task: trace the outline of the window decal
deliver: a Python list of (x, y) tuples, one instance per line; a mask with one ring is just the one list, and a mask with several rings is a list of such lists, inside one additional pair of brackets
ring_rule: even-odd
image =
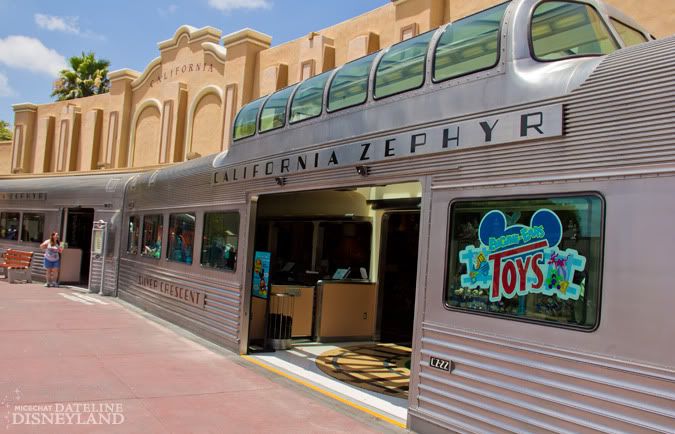
[(508, 217), (499, 210), (492, 210), (482, 218), (478, 230), (480, 246), (468, 246), (459, 252), (459, 260), (467, 266), (467, 273), (461, 275), (461, 285), (471, 289), (479, 288), (488, 290), (490, 301), (497, 302), (505, 298), (510, 299), (517, 295), (539, 293), (550, 296), (556, 295), (561, 299), (578, 300), (584, 291), (584, 284), (573, 284), (575, 272), (584, 270), (586, 263), (586, 258), (573, 249), (561, 250), (557, 248), (562, 238), (563, 230), (559, 217), (551, 210), (542, 207), (532, 215), (529, 227), (521, 224), (508, 225), (508, 221), (517, 221), (519, 216)]

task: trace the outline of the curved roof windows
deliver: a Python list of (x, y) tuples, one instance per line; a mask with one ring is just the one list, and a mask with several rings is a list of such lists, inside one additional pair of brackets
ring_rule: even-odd
[(290, 86), (271, 95), (266, 101), (262, 109), (260, 120), (259, 132), (264, 132), (279, 128), (285, 125), (287, 106), (288, 100), (293, 91), (296, 86)]
[(620, 47), (610, 33), (606, 25), (596, 10), (590, 5), (572, 2), (556, 1), (545, 1), (536, 7), (532, 16), (531, 25), (531, 37), (533, 57), (542, 61), (550, 61), (576, 57), (608, 54)]
[(365, 102), (367, 98), (368, 84), (369, 75), (371, 67), (375, 54), (372, 54), (351, 62), (345, 65), (337, 71), (330, 85), (328, 96), (328, 103), (327, 107), (328, 111), (334, 111), (361, 104)]
[(506, 2), (476, 14), (467, 17), (449, 25), (445, 28), (439, 40), (435, 50), (433, 68), (433, 81), (440, 81), (468, 74), (493, 67), (497, 64), (499, 56), (499, 32), (502, 19), (509, 2)]
[(233, 132), (233, 139), (236, 140), (248, 137), (254, 135), (256, 131), (257, 117), (259, 109), (265, 98), (260, 98), (253, 101), (243, 107), (239, 112), (235, 120)]
[(327, 81), (332, 71), (329, 71), (308, 79), (301, 83), (293, 97), (291, 104), (289, 122), (292, 123), (319, 116), (322, 112), (324, 89)]
[(629, 26), (614, 18), (610, 17), (610, 21), (620, 36), (626, 46), (630, 46), (639, 44), (645, 42), (647, 42), (647, 38), (640, 32), (632, 27)]
[(374, 98), (380, 98), (420, 87), (424, 82), (426, 55), (429, 43), (435, 32), (431, 31), (392, 46), (381, 58), (376, 71), (374, 89)]

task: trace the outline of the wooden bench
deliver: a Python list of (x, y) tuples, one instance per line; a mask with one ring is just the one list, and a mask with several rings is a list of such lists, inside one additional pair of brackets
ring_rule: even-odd
[(25, 280), (28, 284), (32, 282), (30, 266), (33, 255), (33, 252), (27, 252), (10, 249), (5, 252), (4, 257), (0, 263), (0, 268), (7, 270), (6, 273), (9, 283), (14, 283), (18, 280)]

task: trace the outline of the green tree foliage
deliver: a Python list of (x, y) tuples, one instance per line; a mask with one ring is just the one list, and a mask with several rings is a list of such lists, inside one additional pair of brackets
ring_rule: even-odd
[(107, 77), (110, 61), (103, 59), (96, 59), (93, 52), (87, 53), (83, 52), (81, 56), (74, 56), (69, 59), (70, 69), (64, 69), (60, 71), (59, 78), (54, 84), (53, 91), (51, 95), (56, 97), (60, 101), (73, 99), (109, 92), (110, 83)]
[(0, 121), (0, 141), (3, 141), (12, 140), (12, 134), (10, 129), (9, 128), (9, 123), (5, 121), (1, 120)]

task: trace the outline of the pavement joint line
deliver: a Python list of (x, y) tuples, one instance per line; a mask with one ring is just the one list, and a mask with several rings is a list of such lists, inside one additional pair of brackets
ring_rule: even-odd
[(248, 355), (241, 355), (240, 357), (251, 363), (301, 385), (350, 407), (354, 408), (393, 425), (400, 428), (407, 429), (406, 424), (400, 422), (395, 419), (372, 410), (366, 407), (349, 400), (300, 378), (285, 372), (262, 361), (256, 359)]

